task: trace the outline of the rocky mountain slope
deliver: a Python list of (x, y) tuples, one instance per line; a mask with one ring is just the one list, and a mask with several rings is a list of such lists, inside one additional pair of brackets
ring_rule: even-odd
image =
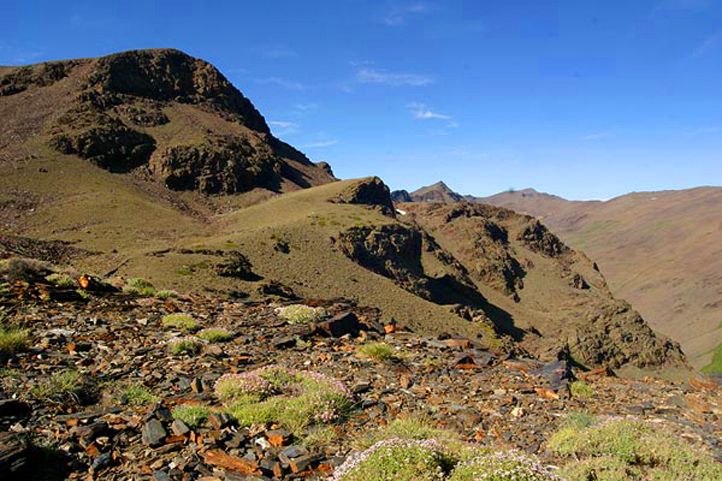
[(75, 155), (111, 172), (120, 173), (138, 171), (174, 190), (191, 190), (206, 193), (238, 193), (260, 188), (278, 192), (327, 183), (334, 180), (328, 169), (313, 164), (300, 152), (272, 136), (264, 118), (244, 96), (212, 65), (178, 51), (165, 49), (124, 52), (106, 57), (53, 62), (16, 68), (5, 68), (0, 74), (0, 116), (4, 133), (0, 148), (4, 163), (17, 163), (30, 156)]
[(606, 201), (579, 202), (539, 193), (522, 191), (503, 193), (476, 201), (502, 206), (538, 217), (571, 246), (584, 251), (597, 261), (616, 296), (628, 300), (639, 310), (655, 329), (680, 342), (695, 366), (702, 367), (709, 364), (716, 349), (722, 353), (722, 267), (722, 243), (722, 188), (711, 187), (677, 191), (633, 193)]
[[(499, 454), (514, 449), (539, 457), (546, 466), (575, 474), (571, 481), (586, 479), (586, 459), (576, 460), (554, 446), (574, 412), (600, 416), (601, 426), (622, 422), (653, 426), (656, 469), (693, 470), (700, 479), (710, 479), (708, 470), (722, 470), (713, 460), (697, 467), (698, 460), (722, 458), (718, 440), (722, 401), (717, 383), (707, 378), (692, 378), (689, 383), (675, 383), (649, 378), (641, 380), (618, 379), (608, 368), (584, 373), (564, 359), (546, 364), (530, 359), (497, 355), (469, 339), (430, 336), (401, 329), (385, 322), (379, 312), (344, 301), (243, 302), (207, 295), (160, 298), (81, 288), (72, 281), (54, 285), (38, 276), (38, 265), (4, 272), (0, 290), (0, 311), (7, 326), (24, 330), (23, 341), (0, 349), (4, 367), (0, 372), (0, 476), (4, 479), (109, 479), (230, 481), (240, 479), (325, 479), (354, 461), (353, 455), (382, 440), (397, 438), (408, 440), (438, 439), (458, 453), (471, 449)], [(664, 447), (671, 441), (685, 462), (677, 465), (666, 459)], [(605, 464), (591, 468), (592, 473), (617, 468), (619, 461), (605, 458)], [(234, 399), (228, 383), (233, 381), (246, 397)], [(325, 393), (324, 403), (318, 403), (310, 387)], [(327, 403), (344, 401), (329, 412)], [(644, 462), (628, 469), (649, 469)], [(321, 314), (303, 317), (303, 309)], [(279, 391), (267, 391), (271, 379)], [(272, 408), (281, 398), (284, 410)], [(282, 391), (301, 380), (294, 390)]]
[[(571, 247), (584, 251), (594, 259), (606, 278), (615, 296), (628, 301), (641, 313), (654, 329), (681, 343), (683, 349), (697, 369), (708, 366), (715, 354), (722, 360), (722, 317), (719, 309), (722, 299), (719, 239), (722, 234), (722, 188), (709, 187), (678, 191), (634, 193), (606, 201), (572, 201), (530, 189), (508, 191), (487, 197), (463, 196), (463, 200), (472, 203), (499, 206), (538, 218)], [(451, 202), (462, 197), (437, 184), (420, 189), (433, 197)]]

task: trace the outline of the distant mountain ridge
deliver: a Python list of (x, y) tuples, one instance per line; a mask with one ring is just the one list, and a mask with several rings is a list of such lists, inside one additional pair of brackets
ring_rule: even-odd
[(440, 181), (432, 185), (418, 189), (410, 193), (404, 190), (396, 191), (392, 192), (391, 197), (394, 202), (441, 202), (445, 203), (452, 202), (457, 202), (462, 200), (462, 196), (449, 188), (445, 183)]
[(722, 350), (722, 249), (722, 187), (701, 187), (688, 190), (632, 193), (606, 201), (570, 201), (561, 197), (529, 189), (505, 191), (488, 197), (462, 196), (466, 202), (499, 206), (538, 218), (572, 247), (588, 253), (598, 264), (604, 273), (615, 296), (630, 301), (650, 323), (652, 327), (680, 342), (696, 367), (703, 367), (710, 363), (714, 352)]

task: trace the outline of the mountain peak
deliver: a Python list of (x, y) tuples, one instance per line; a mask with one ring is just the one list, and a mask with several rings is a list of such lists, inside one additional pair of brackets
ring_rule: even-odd
[(437, 183), (418, 189), (410, 194), (411, 199), (416, 202), (435, 202), (450, 203), (462, 201), (462, 196), (452, 190), (442, 181), (438, 181)]
[(328, 167), (314, 165), (305, 155), (272, 135), (264, 118), (251, 102), (212, 65), (178, 50), (166, 48), (128, 51), (97, 58), (68, 60), (4, 69), (0, 72), (0, 116), (6, 121), (7, 131), (23, 139), (38, 137), (59, 154), (74, 155), (116, 174), (142, 170), (172, 190), (193, 190), (208, 194), (232, 194), (260, 188), (278, 192), (324, 184), (335, 180)]

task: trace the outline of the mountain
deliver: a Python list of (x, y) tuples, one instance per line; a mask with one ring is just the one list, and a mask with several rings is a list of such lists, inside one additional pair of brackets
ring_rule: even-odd
[(172, 190), (233, 194), (259, 188), (280, 192), (327, 183), (334, 180), (327, 167), (314, 165), (302, 153), (272, 136), (264, 118), (246, 98), (212, 65), (176, 50), (163, 49), (125, 52), (100, 58), (52, 62), (15, 68), (3, 68), (0, 72), (0, 115), (5, 134), (0, 144), (5, 162), (21, 162), (30, 155), (46, 157), (77, 156), (107, 171), (117, 173), (137, 172), (161, 183)]
[[(346, 303), (378, 309), (380, 318), (441, 338), (462, 336), (502, 355), (534, 356), (544, 360), (567, 359), (583, 366), (673, 371), (687, 368), (679, 346), (655, 334), (629, 305), (614, 299), (590, 260), (569, 248), (534, 219), (502, 208), (482, 207), (446, 211), (412, 204), (408, 215), (397, 215), (387, 186), (378, 177), (337, 181), (326, 164), (314, 164), (300, 152), (272, 136), (260, 112), (210, 64), (174, 50), (144, 50), (101, 57), (0, 70), (0, 128), (8, 134), (0, 140), (0, 258), (29, 257), (61, 266), (74, 276), (86, 273), (138, 293), (149, 283), (161, 289), (196, 295), (205, 293), (249, 303), (309, 299), (339, 299)], [(421, 199), (460, 199), (441, 182), (409, 195)]]
[[(703, 187), (689, 190), (636, 193), (625, 195), (606, 201), (573, 201), (531, 189), (505, 191), (488, 197), (463, 196), (463, 200), (472, 203), (499, 206), (538, 218), (571, 247), (585, 252), (593, 258), (604, 274), (615, 296), (628, 301), (641, 313), (654, 329), (679, 342), (697, 368), (708, 367), (716, 351), (722, 359), (722, 317), (719, 309), (722, 303), (722, 259), (718, 241), (722, 238), (722, 188)], [(447, 196), (453, 200), (459, 194)]]
[(395, 191), (391, 193), (393, 202), (457, 202), (461, 200), (462, 196), (452, 190), (444, 182), (437, 182), (435, 184), (418, 189), (410, 193), (404, 190)]
[(584, 251), (594, 258), (605, 275), (615, 295), (631, 302), (656, 330), (680, 342), (695, 366), (702, 367), (711, 363), (714, 351), (722, 352), (722, 187), (703, 187), (687, 190), (633, 193), (602, 202), (568, 201), (559, 197), (527, 191), (507, 192), (475, 201), (501, 206), (538, 217), (571, 246)]

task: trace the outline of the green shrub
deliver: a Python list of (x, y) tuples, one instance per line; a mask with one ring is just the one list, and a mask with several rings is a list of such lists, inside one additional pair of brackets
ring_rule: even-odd
[(278, 415), (282, 407), (277, 399), (271, 402), (261, 402), (248, 404), (241, 402), (230, 405), (226, 410), (230, 415), (234, 417), (240, 426), (245, 427), (258, 423), (263, 424), (271, 423), (277, 421)]
[(162, 326), (167, 327), (180, 329), (192, 331), (199, 327), (198, 323), (190, 315), (184, 314), (170, 314), (163, 317), (161, 321)]
[(173, 408), (172, 413), (174, 419), (179, 419), (185, 423), (189, 427), (193, 428), (200, 425), (206, 421), (210, 412), (209, 408), (205, 406), (184, 404), (185, 405), (180, 405)]
[[(615, 468), (609, 472), (620, 472), (622, 465), (627, 472), (642, 472), (645, 479), (688, 480), (722, 479), (722, 468), (705, 449), (691, 444), (658, 427), (649, 425), (632, 418), (618, 418), (610, 417), (582, 428), (572, 422), (568, 423), (550, 438), (547, 448), (561, 456), (576, 459), (563, 468), (569, 481), (586, 480), (585, 473), (596, 465), (592, 460), (599, 458), (615, 459)], [(614, 475), (609, 474), (609, 480)]]
[(59, 273), (55, 273), (48, 275), (45, 279), (59, 288), (72, 288), (77, 286), (76, 281), (68, 275)]
[(322, 308), (315, 308), (300, 304), (297, 304), (275, 309), (278, 317), (292, 324), (305, 324), (319, 321), (326, 316), (326, 311)]
[(570, 463), (563, 467), (560, 471), (561, 476), (567, 480), (573, 481), (577, 480), (615, 481), (627, 479), (642, 479), (642, 472), (625, 462), (615, 457), (598, 457), (585, 459), (581, 461)]
[(308, 432), (304, 434), (301, 443), (306, 446), (313, 447), (325, 447), (340, 439), (340, 434), (331, 426), (320, 425), (322, 426), (313, 426)]
[(197, 335), (200, 338), (209, 342), (222, 342), (227, 341), (233, 338), (233, 336), (231, 332), (224, 328), (208, 328), (200, 331)]
[(199, 340), (193, 337), (188, 336), (181, 338), (175, 338), (168, 341), (168, 347), (172, 354), (176, 355), (185, 354), (196, 354), (200, 351), (202, 346)]
[(149, 390), (143, 386), (138, 384), (139, 385), (131, 385), (126, 387), (122, 392), (122, 397), (126, 403), (132, 406), (143, 406), (157, 402), (161, 399), (158, 396), (151, 394)]
[(59, 403), (64, 404), (79, 404), (84, 405), (93, 402), (97, 397), (98, 391), (97, 386), (78, 371), (70, 370), (52, 374), (50, 378), (42, 382), (37, 386), (31, 390), (31, 395), (39, 400)]
[(156, 297), (163, 300), (171, 298), (176, 298), (178, 297), (178, 293), (174, 291), (170, 290), (160, 290), (162, 291), (157, 291), (155, 295)]
[(30, 339), (29, 331), (25, 329), (15, 328), (6, 328), (0, 325), (0, 353), (7, 354), (11, 354), (23, 351), (27, 349), (29, 345)]
[(569, 385), (573, 397), (588, 398), (592, 397), (595, 393), (594, 389), (583, 381), (575, 381)]
[(144, 297), (151, 297), (156, 294), (156, 290), (152, 284), (148, 281), (144, 279), (140, 278), (132, 278), (127, 281), (127, 285), (124, 287), (123, 292), (130, 295), (134, 295)]
[(358, 350), (359, 354), (379, 362), (388, 362), (400, 360), (400, 357), (395, 352), (394, 348), (385, 343), (379, 342), (362, 345)]

